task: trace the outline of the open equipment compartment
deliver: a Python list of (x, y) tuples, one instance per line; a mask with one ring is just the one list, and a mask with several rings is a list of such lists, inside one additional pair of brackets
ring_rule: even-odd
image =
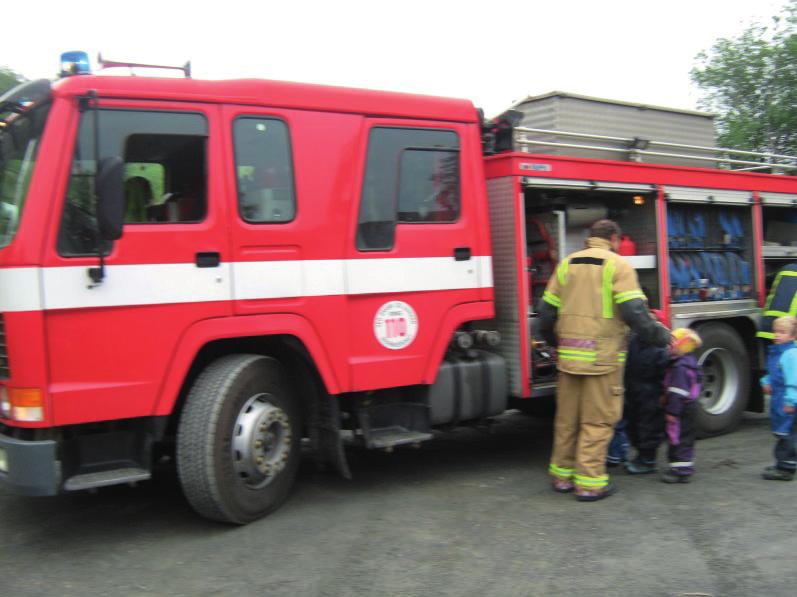
[(774, 278), (778, 271), (785, 265), (792, 263), (797, 263), (797, 208), (797, 194), (761, 192), (760, 197), (762, 208), (762, 219), (763, 231), (762, 252), (764, 269), (765, 291), (769, 292)]

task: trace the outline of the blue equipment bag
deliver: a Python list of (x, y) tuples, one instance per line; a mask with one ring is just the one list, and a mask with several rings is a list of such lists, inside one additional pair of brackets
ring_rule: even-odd
[(721, 255), (727, 265), (726, 267), (728, 274), (728, 298), (733, 299), (737, 299), (741, 298), (741, 287), (739, 257), (735, 253), (727, 252)]
[(705, 245), (705, 217), (702, 210), (696, 208), (688, 212), (688, 232), (686, 246), (689, 248), (703, 248)]
[(669, 268), (671, 292), (673, 302), (684, 302), (684, 276), (682, 268), (676, 257), (670, 256), (669, 261)]
[(682, 248), (685, 246), (684, 239), (685, 235), (683, 214), (680, 209), (673, 208), (668, 211), (667, 219), (668, 233), (668, 243), (670, 248)]

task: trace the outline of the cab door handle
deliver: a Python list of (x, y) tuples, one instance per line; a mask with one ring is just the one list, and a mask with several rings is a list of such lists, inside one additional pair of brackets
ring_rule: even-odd
[(471, 247), (459, 247), (454, 249), (454, 257), (456, 261), (465, 261), (471, 259)]
[(198, 252), (195, 256), (195, 263), (198, 268), (204, 268), (219, 267), (221, 260), (219, 252)]

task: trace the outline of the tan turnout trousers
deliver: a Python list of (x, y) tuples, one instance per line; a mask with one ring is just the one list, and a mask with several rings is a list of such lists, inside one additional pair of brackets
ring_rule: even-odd
[(623, 401), (623, 367), (618, 367), (615, 371), (602, 375), (577, 375), (559, 371), (553, 450), (549, 471), (556, 477), (573, 481), (578, 489), (597, 490), (608, 485), (605, 463), (608, 445), (613, 435), (614, 426), (622, 415)]

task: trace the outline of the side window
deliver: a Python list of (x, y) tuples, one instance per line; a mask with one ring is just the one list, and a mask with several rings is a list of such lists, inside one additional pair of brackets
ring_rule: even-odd
[(125, 225), (198, 222), (204, 219), (207, 209), (207, 122), (203, 116), (195, 113), (151, 112), (127, 110), (100, 110), (97, 119), (99, 124), (96, 136), (98, 146), (95, 152), (95, 114), (91, 111), (83, 113), (78, 132), (58, 241), (58, 252), (65, 256), (91, 255), (97, 252), (94, 182), (96, 170), (95, 157), (121, 156), (125, 163)]
[(408, 129), (379, 127), (372, 130), (369, 137), (367, 160), (358, 220), (357, 245), (358, 250), (386, 250), (393, 247), (396, 223), (449, 223), (458, 220), (460, 208), (459, 140), (456, 132), (433, 129)]
[(283, 121), (270, 118), (245, 117), (236, 119), (233, 125), (233, 132), (239, 213), (244, 220), (251, 223), (279, 223), (293, 220), (296, 212), (296, 204), (292, 163), (288, 129)]

